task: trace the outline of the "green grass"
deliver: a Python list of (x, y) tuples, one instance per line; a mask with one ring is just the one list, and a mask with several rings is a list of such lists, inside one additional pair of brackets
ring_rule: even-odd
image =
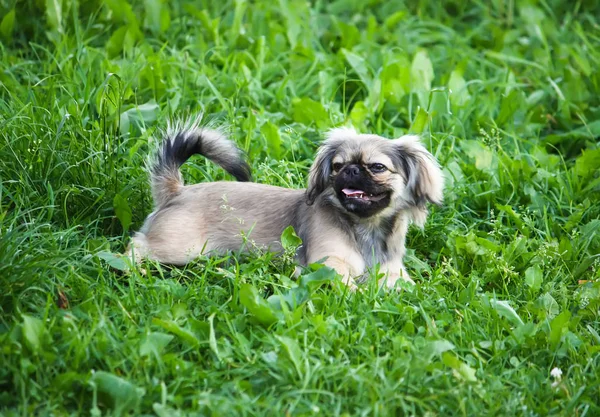
[[(253, 415), (600, 416), (600, 44), (600, 8), (597, 1), (465, 2), (346, 0), (305, 2), (292, 0), (144, 2), (67, 0), (44, 2), (0, 0), (0, 415)], [(229, 125), (232, 136), (248, 153), (256, 182), (302, 188), (316, 148), (327, 128), (351, 123), (361, 131), (392, 137), (408, 132), (422, 133), (426, 145), (442, 163), (447, 180), (444, 207), (434, 208), (424, 231), (410, 230), (406, 265), (418, 283), (414, 288), (387, 294), (370, 285), (361, 293), (350, 293), (323, 268), (294, 282), (292, 257), (265, 255), (201, 259), (182, 269), (147, 263), (148, 275), (121, 272), (117, 255), (152, 208), (144, 164), (161, 128), (170, 117), (181, 117), (203, 111), (207, 121)], [(183, 168), (188, 183), (229, 178), (218, 168), (197, 157)], [(562, 369), (560, 382), (549, 374), (554, 367)]]

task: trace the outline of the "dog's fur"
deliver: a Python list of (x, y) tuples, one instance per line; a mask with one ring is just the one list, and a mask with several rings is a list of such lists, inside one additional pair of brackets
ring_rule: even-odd
[[(333, 129), (320, 147), (310, 171), (307, 190), (289, 189), (250, 182), (250, 170), (238, 148), (221, 132), (191, 124), (168, 129), (159, 152), (150, 170), (155, 209), (139, 232), (134, 235), (128, 255), (138, 261), (146, 257), (170, 264), (183, 265), (199, 255), (251, 249), (255, 247), (276, 251), (282, 251), (280, 238), (284, 229), (291, 224), (303, 242), (297, 254), (298, 264), (305, 265), (320, 261), (333, 268), (342, 276), (345, 283), (354, 289), (354, 279), (366, 276), (371, 268), (378, 264), (386, 276), (383, 280), (388, 287), (393, 287), (400, 278), (412, 282), (403, 265), (406, 234), (410, 221), (422, 227), (427, 217), (426, 203), (442, 204), (443, 177), (437, 162), (414, 135), (391, 140), (374, 135), (360, 134), (349, 128)], [(194, 154), (201, 154), (218, 164), (235, 177), (239, 182), (214, 182), (184, 186), (179, 167)]]

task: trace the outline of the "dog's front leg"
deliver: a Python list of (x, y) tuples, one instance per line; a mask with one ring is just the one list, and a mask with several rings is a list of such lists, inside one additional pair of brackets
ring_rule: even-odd
[(357, 262), (349, 263), (348, 261), (341, 258), (333, 255), (334, 256), (328, 256), (324, 263), (325, 265), (330, 267), (336, 270), (336, 272), (342, 276), (342, 282), (352, 290), (354, 291), (358, 288), (354, 280), (354, 277), (359, 276), (364, 268), (364, 266), (356, 265), (361, 263)]
[(335, 270), (342, 278), (342, 282), (352, 290), (354, 291), (358, 288), (355, 282), (354, 278), (359, 276), (365, 271), (365, 265), (360, 255), (356, 254), (355, 256), (347, 257), (342, 257), (337, 254), (325, 254), (316, 259), (316, 257), (308, 257), (308, 263), (321, 262), (325, 265)]
[(378, 281), (380, 286), (385, 285), (386, 288), (391, 289), (396, 288), (396, 283), (401, 280), (410, 283), (414, 285), (415, 283), (411, 278), (407, 272), (402, 262), (403, 261), (391, 261), (382, 265), (381, 266), (380, 271), (386, 275)]

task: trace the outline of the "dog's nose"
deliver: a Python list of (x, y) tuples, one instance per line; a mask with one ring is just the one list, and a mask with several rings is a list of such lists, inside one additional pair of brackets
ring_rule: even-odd
[(359, 166), (355, 164), (354, 164), (347, 166), (346, 171), (348, 176), (353, 177), (357, 176), (359, 175), (361, 170)]

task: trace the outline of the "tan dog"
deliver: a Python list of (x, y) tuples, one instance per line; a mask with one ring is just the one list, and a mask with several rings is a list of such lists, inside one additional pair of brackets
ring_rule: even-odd
[[(151, 169), (151, 179), (155, 210), (146, 220), (141, 230), (133, 236), (129, 254), (137, 261), (145, 257), (169, 264), (183, 265), (201, 254), (211, 254), (250, 249), (257, 247), (273, 251), (282, 251), (280, 239), (283, 230), (291, 224), (303, 242), (297, 254), (298, 264), (305, 265), (320, 261), (336, 270), (343, 278), (344, 283), (354, 288), (356, 278), (365, 277), (376, 264), (385, 275), (385, 286), (392, 288), (399, 279), (412, 282), (403, 265), (406, 234), (410, 221), (422, 227), (427, 217), (426, 203), (442, 204), (443, 178), (437, 162), (414, 135), (391, 140), (374, 135), (360, 134), (346, 128), (331, 130), (320, 148), (310, 170), (307, 190), (295, 190), (249, 182), (250, 170), (238, 148), (221, 133), (192, 124), (185, 127), (168, 129), (161, 148)], [(194, 154), (201, 154), (220, 165), (241, 182), (214, 182), (184, 186), (178, 167)]]

